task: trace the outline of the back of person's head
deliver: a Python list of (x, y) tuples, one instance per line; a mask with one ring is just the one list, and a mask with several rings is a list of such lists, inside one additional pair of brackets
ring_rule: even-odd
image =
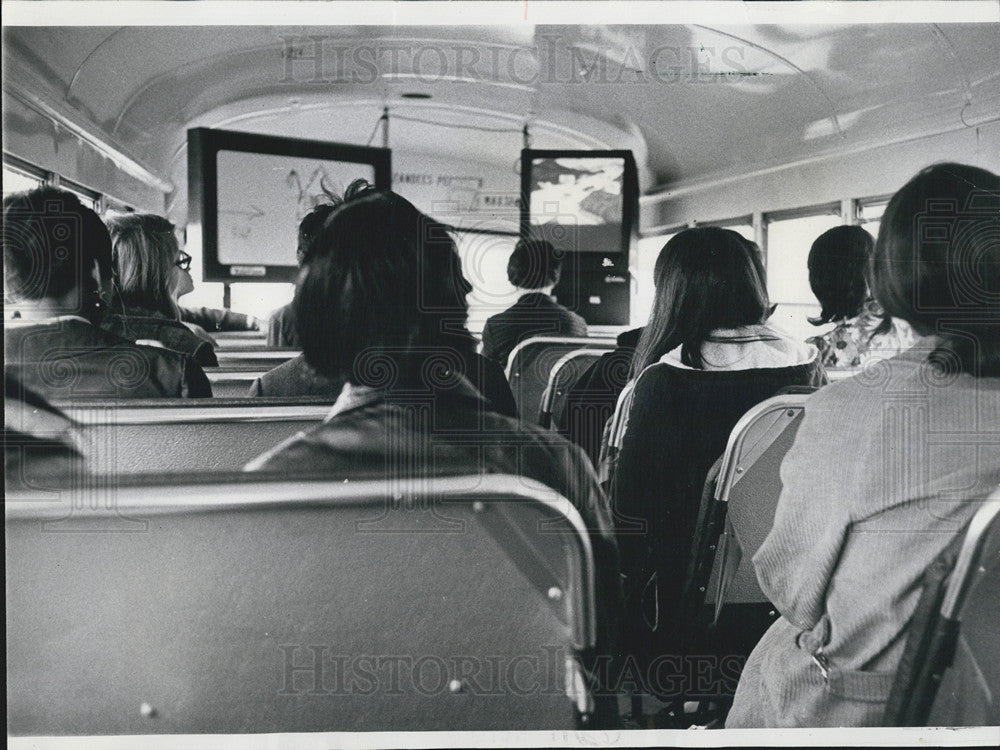
[(307, 253), (308, 248), (331, 213), (342, 203), (342, 199), (333, 200), (316, 205), (304, 216), (299, 225), (297, 239), (297, 262), (301, 266)]
[(468, 308), (465, 297), (472, 288), (463, 276), (455, 244), (441, 224), (425, 216), (410, 203), (395, 193), (367, 188), (353, 190), (345, 202), (328, 217), (308, 249), (299, 275), (293, 304), (297, 333), (307, 362), (321, 374), (364, 384), (381, 376), (365, 370), (376, 362), (409, 360), (408, 354), (458, 346), (471, 348), (472, 340), (465, 328)]
[(111, 277), (111, 242), (107, 228), (96, 213), (83, 205), (74, 194), (50, 186), (6, 196), (3, 201), (3, 239), (5, 295), (15, 301), (64, 300), (75, 290), (80, 291), (73, 308), (65, 311), (91, 316), (99, 300), (99, 284), (93, 277), (93, 268), (96, 261), (101, 282)]
[(179, 248), (173, 224), (161, 216), (145, 213), (134, 213), (120, 216), (108, 221), (113, 244), (113, 259), (115, 274), (116, 296), (124, 305), (133, 305), (161, 312), (172, 317), (179, 317), (179, 311), (172, 293), (172, 281)]
[(943, 343), (933, 358), (946, 367), (978, 375), (1000, 376), (1000, 176), (981, 168), (945, 162), (923, 169), (890, 199), (882, 219), (872, 267), (874, 296), (888, 315), (907, 321), (918, 335), (938, 335)]
[(821, 314), (809, 321), (815, 325), (821, 325), (833, 321), (853, 318), (860, 314), (869, 296), (870, 265), (874, 246), (874, 238), (860, 226), (847, 225), (833, 227), (820, 235), (812, 244), (807, 261), (810, 287), (821, 305)]
[(562, 259), (549, 241), (533, 239), (522, 239), (517, 242), (508, 262), (507, 271), (509, 282), (516, 288), (530, 290), (541, 289), (558, 284), (561, 275)]
[(755, 244), (746, 240), (734, 231), (715, 227), (700, 227), (682, 231), (670, 239), (660, 252), (654, 268), (655, 294), (651, 316), (641, 335), (633, 361), (634, 375), (676, 347), (681, 346), (681, 361), (691, 367), (702, 369), (701, 346), (713, 330), (756, 324), (766, 319), (769, 309), (763, 263)]

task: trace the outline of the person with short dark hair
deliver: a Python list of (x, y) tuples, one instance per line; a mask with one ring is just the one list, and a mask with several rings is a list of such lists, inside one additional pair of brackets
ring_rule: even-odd
[(53, 188), (42, 188), (6, 196), (3, 202), (3, 236), (5, 293), (17, 308), (20, 319), (5, 321), (5, 364), (8, 372), (29, 388), (48, 399), (211, 396), (211, 388), (203, 371), (190, 357), (166, 349), (138, 345), (99, 328), (112, 275), (111, 242), (107, 228), (93, 210), (83, 207), (74, 194)]
[(183, 322), (178, 298), (193, 290), (193, 282), (189, 272), (191, 257), (180, 248), (173, 224), (162, 216), (146, 213), (132, 213), (113, 218), (108, 225), (112, 240), (112, 257), (114, 269), (114, 286), (110, 308), (102, 318), (101, 328), (131, 341), (155, 342), (169, 349), (189, 355), (201, 366), (218, 366), (213, 341), (201, 330), (201, 335)]
[[(302, 219), (298, 228), (296, 256), (298, 264), (301, 267), (309, 244), (318, 233), (327, 218), (343, 200), (335, 196), (328, 194), (329, 201), (314, 206)], [(272, 312), (268, 322), (267, 345), (272, 348), (299, 348), (292, 302)]]
[(827, 367), (858, 367), (872, 360), (893, 357), (913, 343), (912, 332), (906, 324), (886, 316), (870, 295), (870, 266), (874, 244), (872, 236), (860, 226), (844, 225), (831, 228), (819, 236), (812, 244), (808, 258), (809, 283), (821, 306), (821, 314), (809, 322), (817, 326), (833, 324), (833, 328), (807, 340), (819, 349), (823, 365)]
[(545, 335), (571, 337), (584, 337), (588, 334), (586, 321), (580, 316), (557, 303), (550, 293), (561, 277), (562, 258), (548, 241), (530, 239), (518, 241), (509, 259), (507, 270), (509, 282), (521, 293), (516, 303), (502, 312), (487, 319), (482, 333), (483, 355), (505, 367), (509, 354), (519, 342), (531, 337)]
[(726, 727), (876, 726), (882, 723), (889, 693), (905, 647), (909, 624), (919, 602), (924, 572), (969, 521), (1000, 479), (1000, 177), (984, 169), (959, 164), (938, 164), (920, 171), (891, 198), (883, 216), (872, 264), (872, 292), (887, 315), (906, 321), (919, 337), (909, 350), (879, 363), (870, 376), (862, 374), (825, 386), (806, 401), (803, 419), (781, 467), (782, 486), (771, 530), (752, 560), (762, 591), (782, 615), (760, 640), (744, 667)]
[[(300, 343), (308, 364), (321, 375), (345, 382), (329, 416), (320, 424), (283, 442), (248, 465), (247, 469), (293, 474), (320, 473), (342, 479), (391, 477), (407, 482), (424, 476), (503, 473), (527, 476), (556, 490), (576, 506), (588, 528), (594, 552), (599, 588), (598, 636), (601, 653), (612, 654), (619, 587), (617, 557), (607, 506), (590, 465), (580, 449), (553, 432), (495, 413), (467, 379), (465, 369), (476, 343), (465, 327), (468, 311), (466, 296), (472, 287), (462, 274), (456, 247), (444, 226), (420, 213), (413, 205), (395, 193), (372, 191), (349, 200), (331, 214), (307, 252), (293, 301)], [(613, 697), (603, 696), (601, 712), (616, 711)]]

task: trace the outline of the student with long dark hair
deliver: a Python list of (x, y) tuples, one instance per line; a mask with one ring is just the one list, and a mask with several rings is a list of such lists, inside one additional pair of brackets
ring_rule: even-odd
[[(621, 549), (630, 634), (626, 640), (640, 666), (653, 664), (658, 657), (681, 656), (686, 624), (676, 617), (703, 486), (710, 467), (723, 452), (731, 429), (748, 409), (788, 385), (817, 385), (824, 380), (816, 349), (767, 324), (770, 308), (762, 262), (757, 246), (730, 230), (711, 227), (688, 229), (668, 240), (655, 265), (656, 294), (650, 318), (640, 337), (632, 363), (633, 378), (620, 397), (613, 423), (617, 426), (604, 453), (616, 457), (606, 467)], [(650, 691), (666, 698), (683, 698), (685, 686), (660, 672)]]
[(821, 315), (808, 321), (816, 326), (832, 326), (820, 334), (807, 340), (819, 349), (825, 367), (859, 367), (872, 360), (889, 358), (908, 348), (913, 342), (913, 335), (908, 325), (885, 315), (870, 294), (870, 268), (874, 244), (872, 236), (860, 226), (842, 225), (827, 230), (813, 242), (807, 260), (810, 286), (821, 306)]
[(781, 469), (782, 488), (772, 529), (753, 559), (761, 587), (782, 615), (756, 646), (744, 669), (727, 727), (880, 725), (926, 569), (962, 528), (1000, 479), (1000, 177), (983, 169), (955, 164), (939, 164), (921, 171), (892, 197), (884, 214), (874, 253), (872, 291), (886, 314), (908, 322), (919, 337), (911, 349), (859, 375), (825, 387), (807, 400), (803, 420)]

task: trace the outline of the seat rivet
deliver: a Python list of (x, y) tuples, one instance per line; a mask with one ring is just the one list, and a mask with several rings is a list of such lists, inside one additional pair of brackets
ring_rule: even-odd
[(140, 713), (142, 717), (149, 718), (154, 718), (156, 714), (156, 710), (147, 702), (143, 702), (140, 707)]
[(553, 601), (558, 601), (562, 599), (563, 593), (559, 587), (553, 586), (548, 589), (547, 595), (549, 599)]
[(448, 683), (448, 688), (451, 693), (457, 693), (462, 692), (464, 686), (462, 681), (457, 679), (453, 679)]
[(480, 513), (484, 511), (485, 507), (484, 503), (481, 501), (474, 501), (472, 504), (472, 510), (476, 513)]

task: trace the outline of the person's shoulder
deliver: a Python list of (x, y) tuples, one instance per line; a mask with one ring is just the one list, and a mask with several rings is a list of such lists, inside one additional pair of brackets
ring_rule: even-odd
[(292, 315), (292, 304), (289, 303), (274, 310), (269, 317), (271, 324), (279, 324), (291, 315)]
[(873, 361), (861, 367), (856, 374), (833, 382), (820, 388), (810, 396), (806, 403), (806, 413), (825, 412), (856, 415), (878, 409), (887, 398), (911, 391), (914, 385), (928, 376), (920, 372), (926, 365), (925, 358), (916, 353), (910, 356), (905, 353), (892, 358)]

